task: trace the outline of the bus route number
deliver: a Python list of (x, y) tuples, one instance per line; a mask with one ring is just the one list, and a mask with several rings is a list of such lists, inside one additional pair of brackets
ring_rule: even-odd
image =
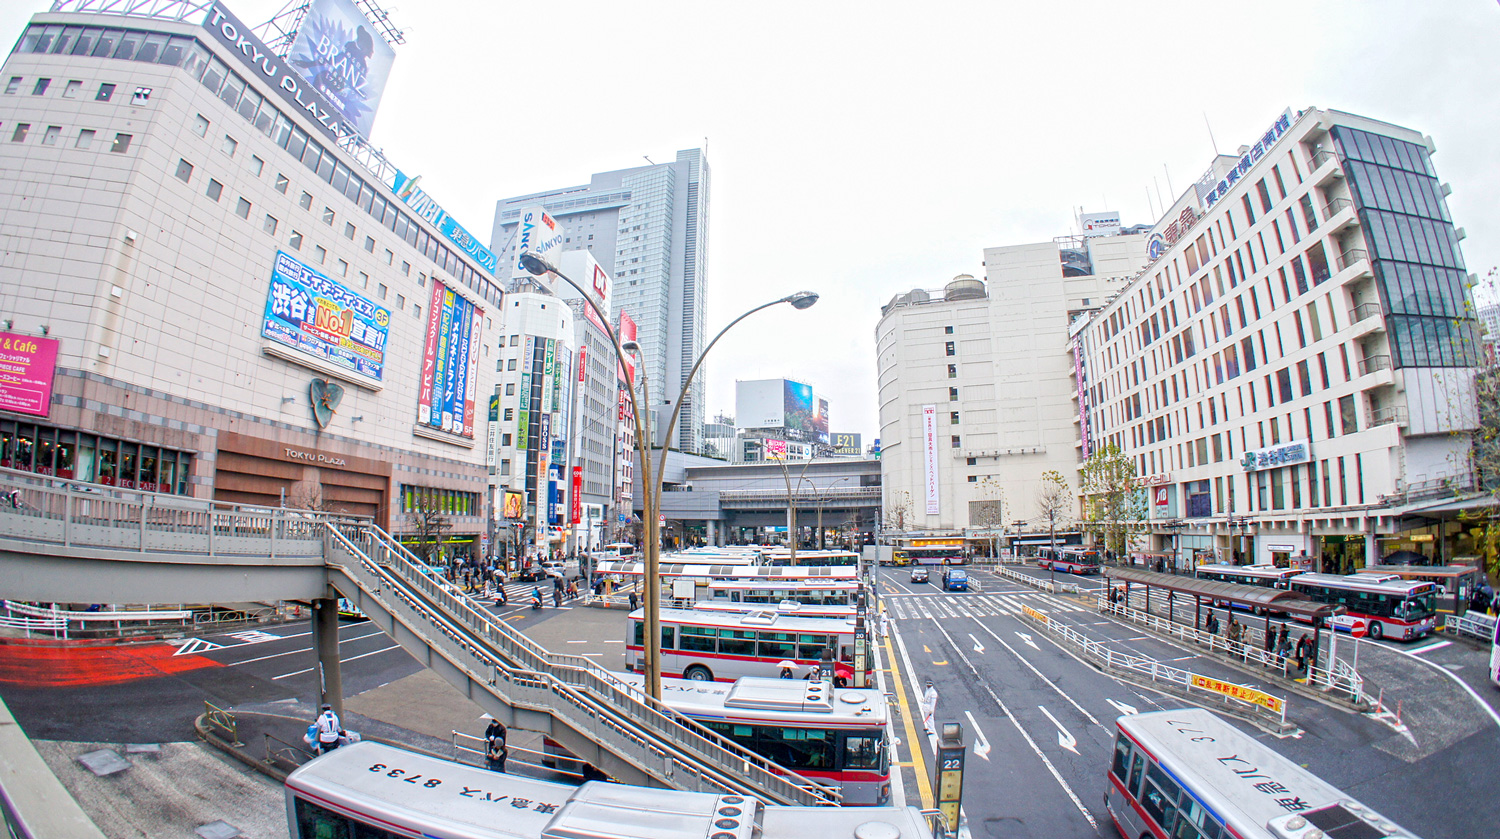
[(959, 758), (945, 758), (942, 763), (942, 770), (957, 770), (961, 769)]
[(441, 779), (429, 778), (424, 782), (420, 780), (423, 776), (419, 774), (407, 776), (405, 769), (393, 768), (381, 763), (377, 763), (369, 767), (369, 771), (378, 773), (384, 772), (388, 777), (419, 785), (425, 788), (434, 788), (442, 784)]

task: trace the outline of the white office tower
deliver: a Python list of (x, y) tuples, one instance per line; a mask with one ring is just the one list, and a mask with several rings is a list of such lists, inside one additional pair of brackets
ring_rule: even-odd
[[(623, 310), (638, 324), (638, 339), (644, 349), (645, 371), (655, 403), (675, 399), (705, 344), (705, 291), (710, 171), (701, 149), (679, 150), (676, 161), (595, 174), (587, 184), (498, 200), (492, 243), (503, 263), (518, 256), (520, 221), (523, 210), (541, 206), (566, 229), (562, 250), (587, 250), (615, 280), (611, 317), (617, 323)], [(685, 399), (672, 445), (690, 453), (701, 453), (704, 417), (703, 392), (704, 374), (701, 370)]]
[(1153, 228), (1149, 266), (1078, 332), (1081, 446), (1084, 455), (1109, 442), (1133, 458), (1153, 490), (1149, 512), (1155, 549), (1181, 549), (1180, 564), (1208, 559), (1268, 562), (1346, 573), (1401, 548), (1440, 560), (1475, 551), (1458, 516), (1475, 488), (1469, 453), (1477, 417), (1473, 381), (1479, 332), (1455, 228), (1431, 160), (1434, 144), (1416, 131), (1338, 111), (1314, 109), (1282, 115), (1236, 155), (1222, 155)]
[(1145, 263), (1146, 234), (1120, 231), (1117, 213), (1111, 226), (1098, 225), (1085, 215), (1084, 235), (1045, 242), (984, 249), (985, 281), (961, 274), (939, 290), (916, 289), (896, 296), (885, 306), (876, 329), (879, 384), (882, 476), (886, 529), (956, 532), (1034, 518), (1043, 473), (1056, 469), (1077, 489), (1076, 381), (1069, 349), (1070, 328), (1121, 288)]

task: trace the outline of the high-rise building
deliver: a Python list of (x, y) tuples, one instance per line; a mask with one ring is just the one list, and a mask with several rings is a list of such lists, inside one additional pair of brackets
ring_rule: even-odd
[(1150, 264), (1078, 331), (1076, 343), (1082, 455), (1111, 443), (1134, 461), (1142, 483), (1151, 487), (1147, 547), (1173, 552), (1180, 567), (1208, 559), (1295, 565), (1345, 573), (1404, 549), (1434, 561), (1478, 551), (1458, 517), (1475, 482), (1469, 453), (1477, 416), (1473, 369), (1479, 358), (1478, 330), (1455, 228), (1432, 162), (1433, 144), (1419, 132), (1349, 113), (1312, 109), (1282, 115), (1236, 155), (1222, 155), (1151, 230)]
[[(707, 265), (710, 171), (701, 149), (679, 150), (676, 161), (594, 174), (587, 184), (498, 200), (491, 245), (504, 265), (517, 257), (520, 212), (540, 205), (565, 228), (562, 250), (586, 249), (615, 280), (611, 318), (617, 322), (623, 310), (636, 322), (644, 356), (644, 372), (656, 405), (675, 399), (705, 343), (705, 274)], [(684, 398), (679, 423), (671, 445), (693, 454), (702, 452), (704, 415), (703, 376), (700, 372)]]
[(1076, 379), (1069, 351), (1071, 330), (1115, 293), (1146, 261), (1146, 235), (1136, 228), (1120, 231), (1117, 215), (1112, 226), (1084, 225), (1084, 236), (984, 249), (985, 281), (962, 274), (937, 291), (917, 289), (895, 296), (884, 308), (876, 330), (885, 529), (960, 532), (1034, 518), (1044, 473), (1056, 469), (1077, 489)]

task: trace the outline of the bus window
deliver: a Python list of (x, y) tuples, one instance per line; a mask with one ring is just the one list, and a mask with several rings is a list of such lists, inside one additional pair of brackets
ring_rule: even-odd
[(1127, 777), (1127, 768), (1131, 750), (1131, 746), (1128, 740), (1124, 735), (1119, 735), (1115, 745), (1115, 753), (1112, 768), (1113, 774), (1124, 784)]
[(1177, 827), (1172, 839), (1220, 839), (1220, 827), (1191, 796), (1184, 796)]
[(817, 729), (780, 729), (780, 737), (785, 742), (792, 761), (784, 765), (794, 768), (821, 769), (832, 769), (834, 765), (834, 745), (828, 731)]
[(873, 770), (881, 768), (879, 743), (880, 737), (879, 733), (861, 734), (850, 733), (845, 736), (844, 741), (842, 769), (864, 769)]
[(643, 623), (636, 621), (632, 621), (633, 627), (633, 644), (637, 646), (644, 646), (644, 628)]
[(798, 658), (803, 659), (821, 660), (824, 653), (829, 647), (832, 640), (829, 636), (821, 635), (805, 635), (798, 635), (799, 645), (799, 651)]
[(765, 658), (773, 658), (790, 659), (795, 658), (796, 651), (793, 633), (761, 632), (759, 636), (759, 656)]
[(684, 651), (703, 652), (712, 653), (716, 651), (716, 639), (718, 632), (715, 627), (685, 626), (681, 627), (680, 649)]
[(1181, 789), (1170, 778), (1153, 763), (1147, 767), (1147, 780), (1144, 793), (1139, 799), (1143, 807), (1168, 835), (1171, 835), (1176, 815), (1176, 803), (1181, 795)]
[(1128, 787), (1129, 794), (1136, 799), (1140, 799), (1140, 782), (1143, 774), (1144, 764), (1143, 754), (1139, 752), (1135, 752), (1132, 766), (1130, 780)]
[(719, 653), (729, 655), (755, 656), (756, 652), (756, 632), (752, 630), (741, 630), (724, 628), (719, 630)]
[(661, 627), (661, 649), (666, 650), (670, 650), (675, 648), (674, 639), (674, 627), (669, 625), (665, 625)]

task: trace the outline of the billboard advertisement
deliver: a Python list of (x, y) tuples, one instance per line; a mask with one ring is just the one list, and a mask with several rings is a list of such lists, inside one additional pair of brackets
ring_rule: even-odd
[(924, 452), (925, 512), (929, 515), (938, 515), (940, 511), (939, 501), (936, 405), (924, 405), (922, 409), (922, 425)]
[(503, 514), (504, 518), (511, 519), (522, 519), (525, 513), (524, 493), (517, 491), (508, 491), (504, 491)]
[[(611, 310), (611, 277), (586, 249), (560, 253), (554, 263), (562, 273), (573, 279), (588, 292), (590, 298), (606, 318)], [(608, 330), (594, 307), (584, 304), (584, 316), (599, 329), (607, 334)], [(555, 292), (563, 299), (570, 300), (579, 297), (578, 293), (569, 286), (564, 285)]]
[(788, 439), (809, 442), (816, 440), (816, 404), (811, 386), (789, 380), (784, 380), (784, 425)]
[(829, 402), (825, 399), (817, 399), (817, 412), (813, 419), (813, 426), (814, 438), (816, 442), (827, 444), (829, 440)]
[(355, 133), (354, 127), (345, 120), (337, 108), (310, 84), (291, 66), (255, 36), (251, 29), (226, 9), (216, 4), (210, 7), (203, 24), (215, 40), (237, 58), (246, 74), (266, 81), (294, 113), (306, 115), (317, 129), (332, 141)]
[(417, 186), (421, 176), (411, 177), (397, 170), (391, 184), (394, 194), (411, 208), (413, 212), (430, 223), (446, 238), (492, 275), (496, 273), (497, 257), (474, 236), (448, 214), (429, 196)]
[(279, 250), (274, 265), (264, 316), (262, 333), (268, 340), (377, 384), (382, 380), (390, 316), (389, 311)]
[(434, 278), (419, 385), (417, 424), (472, 439), (474, 435), (475, 401), (479, 347), (483, 326), (483, 314), (474, 304)]
[(518, 217), (516, 261), (512, 265), (511, 278), (530, 278), (551, 293), (555, 291), (556, 279), (550, 275), (536, 277), (520, 265), (520, 255), (529, 252), (560, 268), (559, 259), (565, 238), (563, 227), (541, 206), (523, 209)]
[(570, 501), (570, 522), (577, 523), (583, 521), (582, 487), (583, 473), (583, 467), (579, 465), (572, 466)]
[(785, 422), (783, 379), (736, 381), (736, 425), (740, 428), (782, 428)]
[(59, 340), (4, 332), (0, 332), (0, 410), (45, 417), (49, 414)]
[(861, 435), (854, 433), (834, 433), (830, 436), (834, 454), (858, 456), (863, 452)]
[(394, 51), (351, 0), (312, 0), (293, 42), (287, 60), (301, 75), (303, 79), (326, 98), (357, 133), (368, 138), (394, 58)]
[(1093, 237), (1118, 235), (1122, 229), (1119, 211), (1110, 212), (1092, 213), (1081, 214), (1079, 218), (1084, 237)]
[[(622, 346), (627, 342), (637, 340), (638, 336), (638, 330), (637, 325), (623, 309), (620, 314), (617, 335)], [(624, 368), (618, 372), (620, 380), (626, 381), (633, 385), (636, 361), (634, 355), (630, 353), (623, 353)]]
[(766, 439), (762, 443), (762, 450), (765, 458), (769, 460), (783, 460), (787, 459), (787, 451), (788, 447), (786, 442), (781, 440)]

